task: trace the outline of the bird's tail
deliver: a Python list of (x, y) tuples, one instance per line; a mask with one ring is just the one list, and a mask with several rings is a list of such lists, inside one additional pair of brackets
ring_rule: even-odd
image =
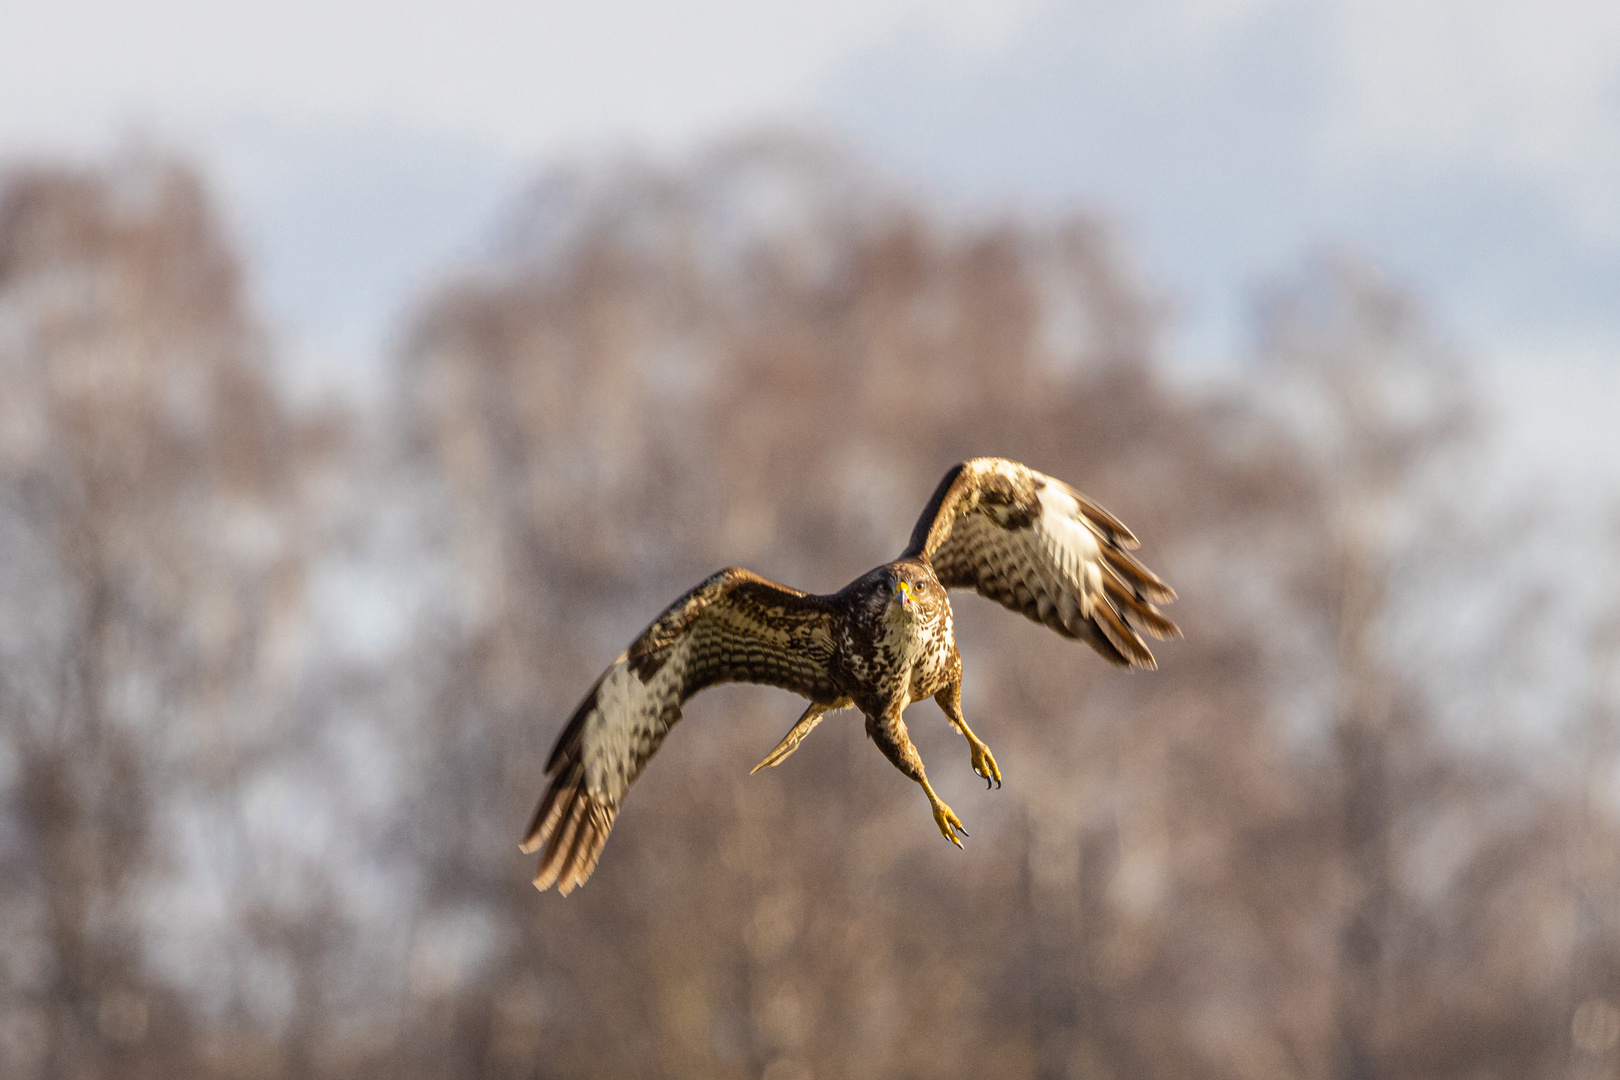
[(848, 699), (842, 699), (831, 706), (823, 704), (812, 703), (774, 749), (757, 765), (750, 771), (750, 775), (768, 767), (773, 767), (779, 764), (794, 752), (800, 743), (819, 723), (825, 713), (849, 705)]

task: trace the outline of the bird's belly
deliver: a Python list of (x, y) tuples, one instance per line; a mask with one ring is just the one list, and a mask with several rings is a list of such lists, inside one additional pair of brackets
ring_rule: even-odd
[(923, 650), (912, 666), (909, 690), (909, 695), (913, 702), (930, 697), (946, 687), (951, 681), (948, 649), (942, 647)]
[(898, 704), (903, 705), (934, 695), (952, 683), (954, 650), (948, 617), (943, 626), (904, 624), (891, 620), (879, 622), (879, 632), (870, 638), (847, 634), (830, 663), (830, 670), (838, 689), (870, 715), (879, 715)]

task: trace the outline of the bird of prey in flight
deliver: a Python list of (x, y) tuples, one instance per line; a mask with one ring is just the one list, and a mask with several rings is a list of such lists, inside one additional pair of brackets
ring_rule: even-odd
[(978, 458), (955, 466), (944, 476), (913, 530), (906, 551), (831, 595), (811, 595), (735, 567), (717, 572), (670, 605), (595, 682), (564, 728), (545, 767), (550, 780), (521, 847), (527, 854), (544, 847), (533, 884), (567, 893), (591, 876), (624, 797), (693, 694), (718, 683), (753, 682), (784, 688), (809, 699), (810, 706), (757, 768), (781, 764), (828, 712), (854, 706), (864, 715), (866, 732), (894, 766), (921, 786), (942, 835), (960, 848), (961, 821), (933, 790), (901, 716), (906, 706), (931, 696), (970, 745), (973, 771), (998, 787), (1002, 777), (990, 749), (969, 727), (960, 706), (961, 662), (954, 640), (947, 589), (972, 589), (1068, 637), (1083, 640), (1116, 666), (1155, 667), (1141, 632), (1162, 640), (1179, 633), (1154, 605), (1175, 599), (1171, 588), (1128, 553), (1138, 542), (1121, 521), (1060, 481), (1008, 459)]

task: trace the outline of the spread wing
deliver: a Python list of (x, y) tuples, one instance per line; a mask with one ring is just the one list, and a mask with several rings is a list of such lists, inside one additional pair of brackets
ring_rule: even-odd
[(1128, 553), (1138, 545), (1135, 537), (1121, 522), (1064, 483), (1013, 461), (982, 457), (962, 463), (947, 472), (916, 525), (905, 557), (927, 557), (946, 588), (970, 588), (1066, 636), (1085, 640), (1110, 661), (1121, 666), (1156, 666), (1141, 631), (1162, 640), (1180, 633), (1153, 605), (1175, 599), (1173, 590)]
[(738, 567), (716, 573), (668, 607), (601, 676), (574, 713), (548, 759), (549, 788), (539, 804), (521, 849), (530, 853), (545, 845), (534, 882), (542, 891), (555, 883), (564, 895), (585, 881), (594, 869), (624, 795), (681, 714), (682, 703), (702, 689), (724, 682), (755, 682), (784, 688), (818, 701), (833, 701), (837, 695), (827, 671), (833, 648), (834, 609), (827, 600), (770, 581)]

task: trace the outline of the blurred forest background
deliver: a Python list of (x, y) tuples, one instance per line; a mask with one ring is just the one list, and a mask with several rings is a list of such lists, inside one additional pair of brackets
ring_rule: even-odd
[[(543, 176), (511, 208), (499, 250), (428, 295), (399, 332), (388, 397), (377, 409), (296, 405), (278, 388), (275, 349), (205, 185), (182, 163), (138, 151), (97, 168), (23, 168), (0, 180), (0, 1072), (6, 1078), (848, 1077), (1307, 1078), (1613, 1076), (1620, 1067), (1620, 750), (1615, 717), (1620, 619), (1589, 633), (1560, 623), (1563, 592), (1620, 600), (1616, 569), (1549, 559), (1541, 507), (1499, 496), (1481, 463), (1492, 436), (1453, 348), (1407, 290), (1345, 252), (1314, 258), (1256, 298), (1252, 356), (1234, 380), (1191, 385), (1165, 356), (1166, 305), (1107, 222), (1076, 216), (952, 217), (814, 140), (767, 135), (723, 144), (675, 168), (625, 162)], [(738, 686), (699, 697), (627, 803), (594, 880), (568, 899), (534, 892), (518, 842), (560, 723), (597, 673), (665, 602), (723, 564), (826, 592), (898, 551), (934, 482), (951, 463), (979, 453), (1009, 456), (1066, 479), (1126, 520), (1180, 596), (1157, 673), (1119, 673), (1076, 645), (971, 596), (956, 601), (968, 717), (996, 751), (1007, 785), (984, 792), (962, 744), (928, 705), (910, 723), (936, 785), (973, 831), (964, 853), (939, 839), (916, 792), (844, 717), (827, 723), (782, 769), (747, 775), (799, 711), (788, 694)]]

